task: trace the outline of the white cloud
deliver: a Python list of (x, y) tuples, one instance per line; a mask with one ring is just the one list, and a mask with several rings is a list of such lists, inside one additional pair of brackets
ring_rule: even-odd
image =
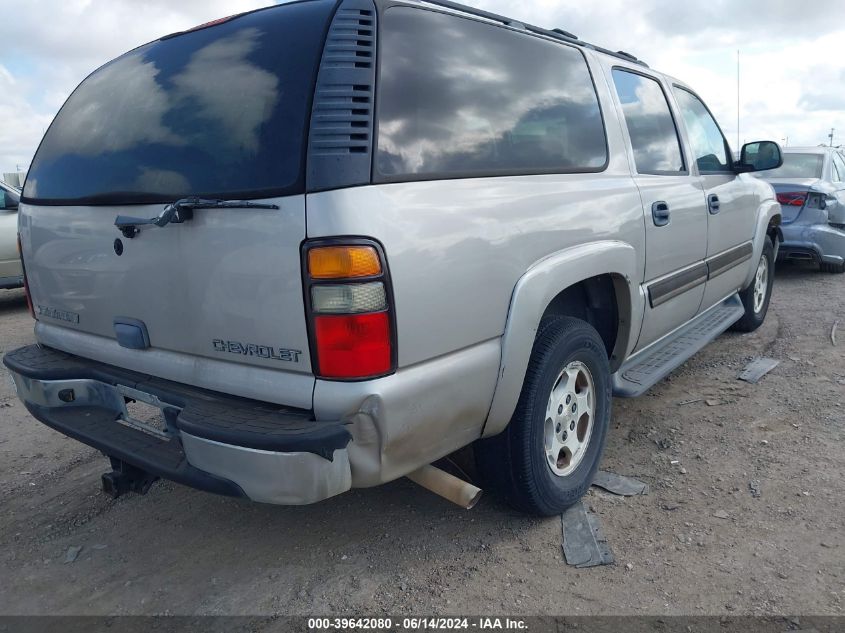
[(16, 164), (28, 165), (47, 126), (73, 89), (92, 71), (104, 63), (127, 51), (164, 35), (189, 28), (217, 18), (275, 4), (272, 0), (119, 0), (28, 0), (21, 2), (0, 21), (0, 119), (0, 172), (13, 170)]
[(14, 171), (19, 167), (26, 169), (36, 147), (52, 118), (52, 114), (37, 111), (25, 97), (26, 81), (17, 79), (0, 62), (0, 173)]

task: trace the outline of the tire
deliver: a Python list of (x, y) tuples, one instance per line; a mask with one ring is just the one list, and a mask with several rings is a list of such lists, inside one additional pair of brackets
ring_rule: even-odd
[[(759, 328), (765, 320), (769, 305), (774, 282), (774, 249), (770, 238), (766, 236), (762, 254), (757, 266), (754, 279), (748, 287), (739, 293), (745, 310), (744, 315), (735, 323), (731, 326), (731, 330), (741, 332), (751, 332)], [(762, 283), (766, 283), (764, 287), (760, 287)], [(765, 271), (760, 272), (765, 266)]]
[[(584, 321), (569, 317), (555, 317), (542, 323), (535, 341), (517, 407), (507, 428), (497, 436), (477, 442), (474, 450), (478, 470), (485, 485), (502, 495), (507, 502), (520, 511), (542, 516), (556, 515), (578, 501), (590, 487), (602, 456), (611, 412), (611, 380), (606, 348), (597, 331)], [(556, 409), (552, 403), (552, 394), (559, 404)], [(558, 456), (553, 466), (550, 454)], [(552, 417), (547, 418), (547, 410), (551, 411)]]
[(834, 274), (841, 274), (845, 273), (845, 262), (838, 264), (822, 262), (820, 264), (820, 269), (822, 272)]

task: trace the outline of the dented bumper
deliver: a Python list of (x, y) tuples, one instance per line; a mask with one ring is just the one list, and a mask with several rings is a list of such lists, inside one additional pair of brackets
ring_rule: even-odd
[[(20, 398), (34, 418), (55, 429), (147, 473), (211, 492), (276, 504), (304, 504), (316, 502), (348, 490), (352, 484), (347, 446), (352, 437), (345, 423), (330, 421), (315, 421), (309, 412), (230, 397), (135, 373), (40, 346), (34, 345), (9, 352), (3, 359), (14, 380)], [(133, 418), (125, 405), (134, 400), (159, 409), (164, 422), (158, 427)]]

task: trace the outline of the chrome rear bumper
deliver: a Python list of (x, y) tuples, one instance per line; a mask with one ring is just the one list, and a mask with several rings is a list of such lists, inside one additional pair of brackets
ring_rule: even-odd
[[(311, 421), (307, 412), (282, 410), (278, 406), (241, 400), (143, 376), (39, 346), (32, 346), (8, 353), (3, 362), (10, 370), (19, 396), (34, 417), (57, 430), (152, 475), (216, 493), (248, 498), (260, 502), (295, 505), (313, 503), (348, 490), (352, 486), (347, 446), (351, 436), (343, 424)], [(159, 408), (165, 424), (157, 427), (131, 417), (126, 405), (132, 399)]]

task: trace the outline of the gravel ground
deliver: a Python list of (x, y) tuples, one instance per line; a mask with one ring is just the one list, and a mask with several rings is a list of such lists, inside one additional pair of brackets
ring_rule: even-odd
[[(579, 571), (562, 560), (560, 519), (525, 519), (490, 494), (471, 512), (462, 511), (404, 479), (378, 489), (354, 491), (315, 506), (292, 508), (266, 506), (209, 495), (165, 482), (157, 483), (148, 495), (111, 499), (99, 492), (99, 476), (109, 465), (102, 455), (35, 422), (18, 402), (4, 369), (0, 390), (0, 614), (427, 614), (431, 613), (745, 615), (845, 615), (845, 540), (842, 526), (845, 471), (845, 277), (781, 265), (767, 323), (753, 335), (726, 334), (639, 400), (617, 400), (603, 467), (650, 483), (650, 495), (624, 499), (593, 490), (584, 501), (599, 515), (618, 563)], [(0, 353), (33, 342), (32, 325), (21, 291), (0, 292)], [(756, 386), (735, 380), (749, 359), (763, 354), (782, 362)], [(837, 318), (842, 323), (838, 348), (831, 343), (829, 331)]]

